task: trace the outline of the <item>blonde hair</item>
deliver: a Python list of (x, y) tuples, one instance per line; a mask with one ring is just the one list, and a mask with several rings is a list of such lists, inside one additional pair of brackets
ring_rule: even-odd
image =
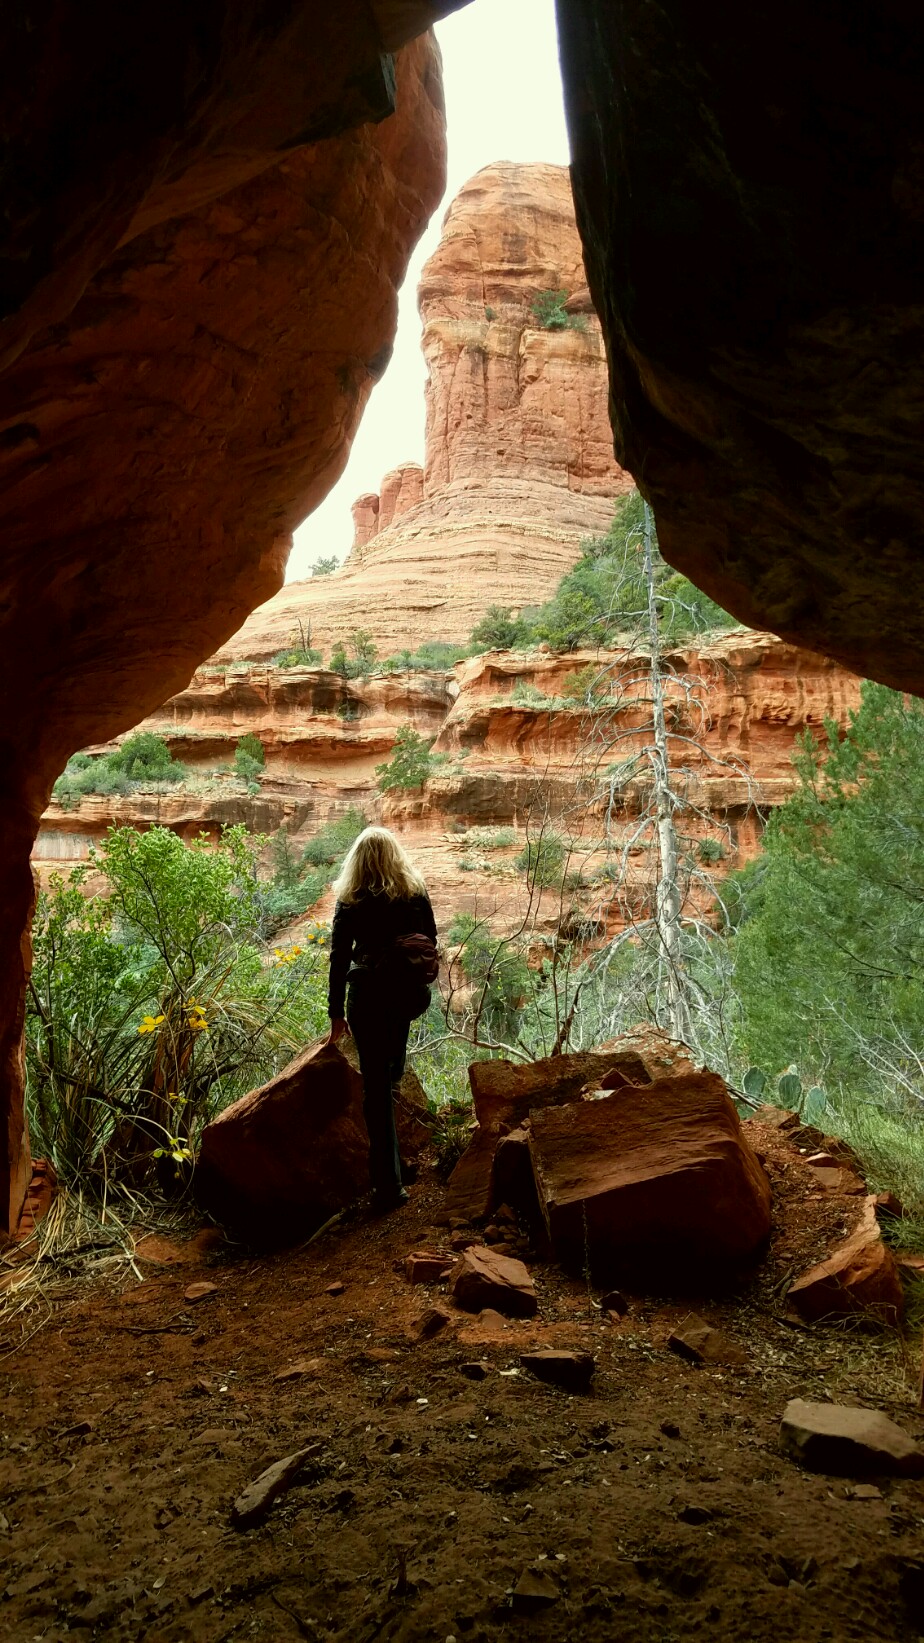
[(384, 827), (370, 826), (360, 833), (345, 858), (333, 887), (339, 902), (352, 903), (363, 893), (383, 894), (392, 899), (407, 899), (427, 892), (425, 884), (395, 835)]

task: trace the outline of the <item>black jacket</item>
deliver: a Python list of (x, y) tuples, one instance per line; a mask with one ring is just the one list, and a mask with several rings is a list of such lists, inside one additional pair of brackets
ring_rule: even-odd
[(329, 985), (329, 1014), (332, 1019), (344, 1017), (347, 980), (351, 965), (362, 966), (365, 961), (379, 959), (399, 936), (421, 933), (436, 942), (437, 936), (433, 910), (426, 894), (405, 898), (390, 898), (383, 894), (366, 894), (347, 904), (336, 902), (331, 937)]

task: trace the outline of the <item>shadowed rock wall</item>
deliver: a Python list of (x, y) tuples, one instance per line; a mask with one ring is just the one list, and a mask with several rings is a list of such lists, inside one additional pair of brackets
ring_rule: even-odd
[(924, 279), (924, 12), (895, 0), (876, 7), (805, 0), (731, 8), (717, 0), (558, 0), (559, 31), (573, 157), (572, 178), (590, 285), (607, 344), (616, 453), (655, 505), (661, 547), (669, 560), (744, 621), (833, 655), (863, 675), (924, 694)]
[(9, 155), (4, 174), (5, 233), (0, 255), (0, 510), (4, 547), (0, 674), (8, 705), (0, 738), (0, 1126), (0, 1235), (18, 1211), (25, 1185), (20, 1042), (32, 893), (28, 851), (53, 781), (71, 751), (130, 726), (187, 680), (192, 670), (281, 582), (291, 529), (322, 498), (341, 471), (370, 388), (387, 363), (395, 329), (396, 295), (412, 247), (444, 187), (444, 125), (438, 53), (428, 38), (387, 54), (451, 5), (355, 0), (331, 9), (310, 0), (202, 7), (103, 4), (88, 15), (62, 0), (11, 10), (2, 25), (0, 88)]

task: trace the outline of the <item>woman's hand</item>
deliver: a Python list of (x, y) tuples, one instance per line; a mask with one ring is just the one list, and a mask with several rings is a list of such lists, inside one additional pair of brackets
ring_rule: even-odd
[(326, 1042), (330, 1045), (335, 1045), (344, 1037), (349, 1035), (349, 1029), (347, 1021), (343, 1018), (331, 1018), (330, 1030), (328, 1038)]

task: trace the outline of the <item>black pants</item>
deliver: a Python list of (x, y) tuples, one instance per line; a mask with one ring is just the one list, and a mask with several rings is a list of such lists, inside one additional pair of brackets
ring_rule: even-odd
[(404, 1072), (410, 1020), (389, 1010), (376, 995), (370, 977), (359, 975), (350, 983), (347, 1006), (347, 1020), (357, 1048), (364, 1089), (364, 1115), (370, 1142), (370, 1176), (373, 1190), (385, 1199), (396, 1197), (401, 1187), (401, 1165), (394, 1113), (394, 1094)]

